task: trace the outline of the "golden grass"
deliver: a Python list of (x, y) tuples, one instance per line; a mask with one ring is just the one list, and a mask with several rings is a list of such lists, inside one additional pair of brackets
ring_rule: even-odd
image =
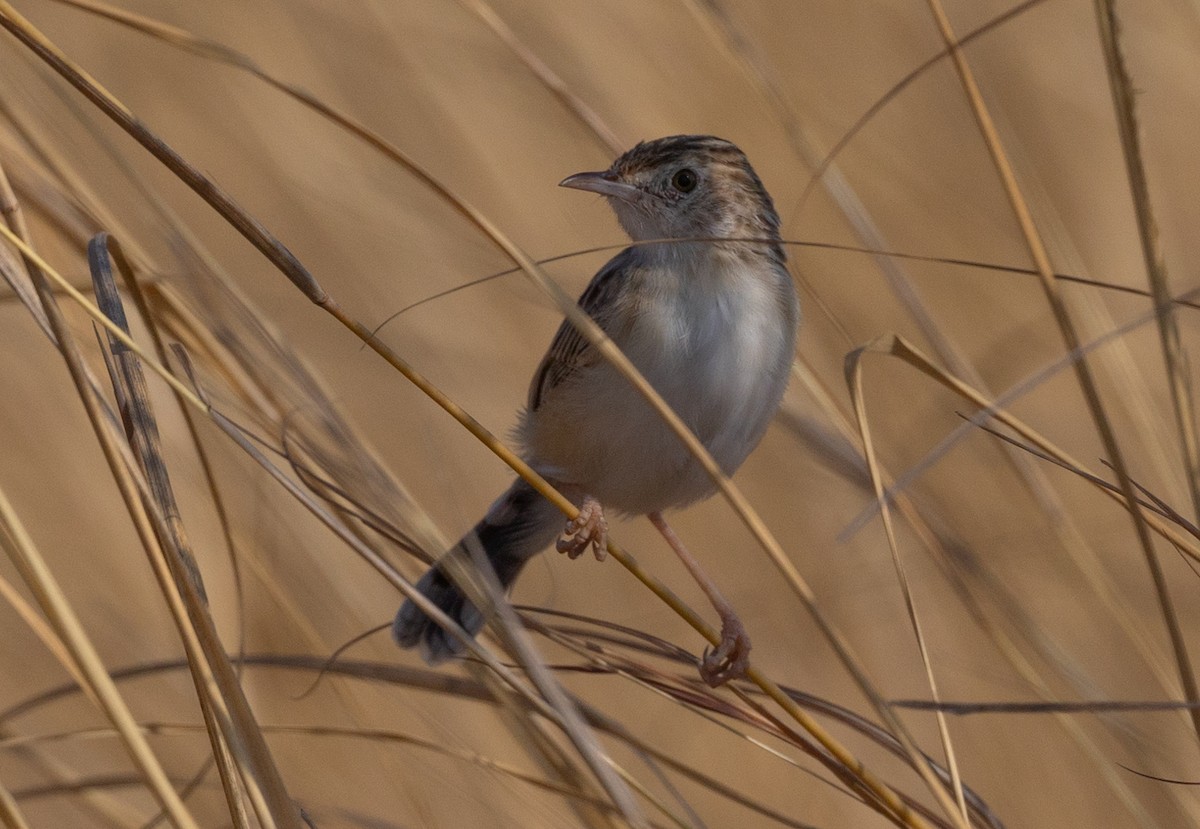
[[(93, 0), (0, 3), (8, 78), (0, 87), (0, 271), (13, 290), (6, 304), (13, 450), (0, 475), (1, 540), (14, 566), (0, 572), (13, 638), (0, 725), (0, 815), (8, 826), (213, 825), (827, 826), (1188, 825), (1198, 817), (1185, 788), (1137, 775), (1192, 778), (1200, 709), (1161, 704), (1197, 697), (1188, 654), (1200, 485), (1187, 347), (1198, 286), (1166, 275), (1168, 262), (1187, 262), (1191, 173), (1177, 169), (1169, 131), (1189, 128), (1163, 115), (1200, 51), (1176, 25), (1170, 63), (1145, 46), (1169, 11), (1031, 2), (971, 10), (884, 2), (867, 14), (838, 3), (526, 6), (280, 7), (250, 18), (242, 8), (123, 9)], [(572, 299), (615, 234), (602, 205), (557, 199), (552, 183), (643, 136), (709, 131), (742, 143), (782, 207), (806, 317), (793, 385), (776, 427), (734, 485)], [(681, 533), (717, 571), (757, 643), (749, 681), (713, 692), (697, 680), (694, 651), (717, 636), (639, 522), (619, 526), (610, 553), (637, 582), (609, 567), (549, 561), (530, 567), (512, 608), (467, 568), (459, 578), (495, 619), (463, 665), (427, 670), (377, 632), (327, 661), (336, 644), (388, 618), (420, 568), (483, 509), (511, 466), (570, 514), (574, 509), (508, 449), (502, 435), (558, 314), (565, 314), (650, 398), (712, 472), (724, 496), (679, 516)]]

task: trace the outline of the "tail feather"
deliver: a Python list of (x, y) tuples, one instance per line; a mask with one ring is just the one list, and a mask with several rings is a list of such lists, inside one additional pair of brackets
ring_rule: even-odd
[[(463, 561), (476, 562), (486, 559), (502, 588), (508, 590), (527, 561), (551, 543), (561, 529), (562, 517), (556, 508), (523, 480), (519, 478), (492, 506), (486, 515), (446, 556), (459, 556)], [(402, 648), (419, 647), (426, 663), (436, 664), (462, 654), (466, 647), (410, 601), (405, 601), (396, 615), (393, 625), (393, 637)], [(454, 584), (439, 564), (435, 564), (415, 585), (418, 590), (473, 637), (485, 623), (484, 615)], [(471, 554), (483, 551), (483, 557)]]

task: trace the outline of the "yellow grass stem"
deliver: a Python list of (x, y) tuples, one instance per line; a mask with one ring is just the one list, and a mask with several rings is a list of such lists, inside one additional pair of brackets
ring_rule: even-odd
[(125, 702), (105, 668), (87, 633), (4, 491), (0, 489), (0, 525), (6, 538), (5, 549), (68, 650), (78, 670), (86, 679), (92, 694), (119, 733), (123, 743), (159, 804), (179, 829), (198, 829), (198, 825), (175, 791), (157, 758), (146, 742)]
[[(1106, 452), (1116, 474), (1151, 578), (1172, 649), (1184, 695), (1188, 700), (1199, 700), (1200, 694), (1186, 644), (1165, 576), (1151, 537), (1146, 518), (1138, 502), (1134, 485), (1087, 359), (1083, 355), (1080, 338), (1056, 282), (1048, 253), (967, 59), (959, 45), (940, 0), (926, 0), (950, 53), (964, 92), (1002, 184), (1068, 351), (1080, 357), (1074, 364), (1077, 379)], [(1200, 739), (1200, 710), (1193, 709), (1190, 714), (1196, 735)]]

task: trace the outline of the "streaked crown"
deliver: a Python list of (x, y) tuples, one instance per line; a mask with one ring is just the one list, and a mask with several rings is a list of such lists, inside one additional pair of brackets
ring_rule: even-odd
[(743, 152), (734, 143), (709, 135), (678, 135), (640, 143), (617, 158), (607, 171), (575, 174), (560, 184), (606, 195), (622, 226), (633, 240), (715, 238), (768, 240), (767, 251), (781, 263), (785, 257), (780, 242), (780, 221), (771, 198)]

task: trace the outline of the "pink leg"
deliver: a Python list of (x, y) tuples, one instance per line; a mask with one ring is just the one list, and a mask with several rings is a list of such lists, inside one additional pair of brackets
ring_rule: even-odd
[(700, 666), (701, 677), (712, 687), (717, 687), (731, 679), (744, 677), (746, 671), (749, 667), (750, 640), (747, 631), (731, 605), (724, 598), (715, 584), (669, 526), (660, 513), (656, 512), (646, 516), (659, 531), (703, 590), (722, 620), (721, 641), (715, 651), (706, 650)]
[(601, 504), (588, 494), (582, 500), (578, 516), (567, 523), (565, 530), (556, 543), (556, 549), (561, 553), (566, 553), (570, 559), (577, 559), (590, 545), (597, 560), (602, 562), (607, 554), (607, 538), (608, 526)]

